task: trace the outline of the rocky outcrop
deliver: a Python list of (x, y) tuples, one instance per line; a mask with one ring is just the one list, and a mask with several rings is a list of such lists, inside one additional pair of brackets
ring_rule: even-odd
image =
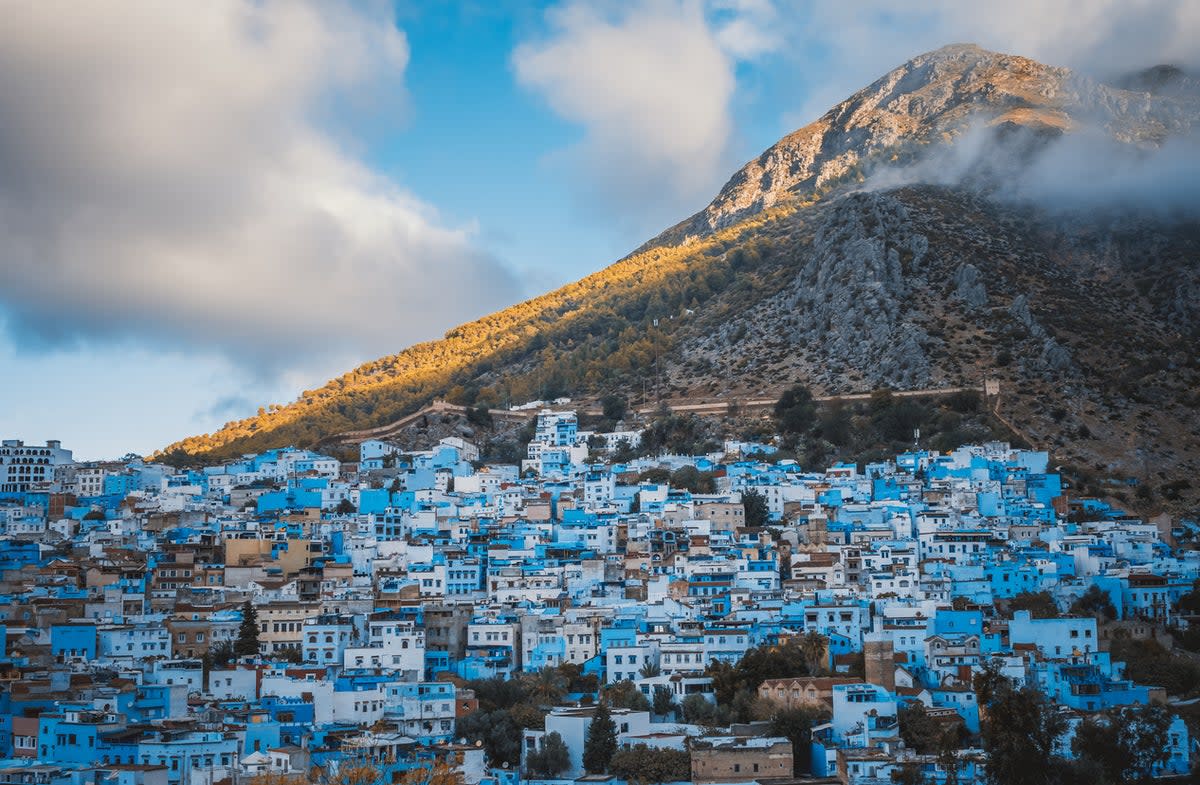
[(828, 212), (817, 230), (810, 251), (791, 288), (790, 306), (797, 317), (792, 339), (797, 343), (820, 346), (823, 355), (864, 371), (867, 378), (876, 385), (902, 388), (919, 387), (930, 383), (930, 361), (923, 348), (929, 337), (921, 328), (906, 320), (907, 275), (918, 273), (929, 244), (924, 236), (914, 233), (903, 205), (886, 195), (859, 192), (846, 197)]
[(954, 279), (955, 285), (955, 296), (970, 308), (975, 309), (985, 306), (988, 302), (987, 289), (979, 270), (974, 264), (968, 263), (958, 269)]

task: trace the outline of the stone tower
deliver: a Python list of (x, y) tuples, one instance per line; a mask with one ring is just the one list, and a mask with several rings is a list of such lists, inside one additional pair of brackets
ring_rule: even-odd
[(892, 638), (878, 631), (865, 634), (864, 639), (865, 681), (881, 686), (890, 692), (895, 693), (895, 673), (894, 648)]

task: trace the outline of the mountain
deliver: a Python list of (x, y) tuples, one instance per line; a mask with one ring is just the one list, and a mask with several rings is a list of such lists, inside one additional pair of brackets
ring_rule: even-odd
[[(664, 236), (673, 240), (731, 225), (746, 216), (798, 195), (814, 197), (830, 184), (859, 173), (864, 164), (886, 153), (889, 163), (918, 156), (929, 145), (949, 142), (975, 127), (1029, 128), (1053, 136), (1083, 128), (1102, 128), (1118, 141), (1136, 145), (1158, 145), (1171, 135), (1187, 134), (1197, 122), (1196, 86), (1178, 69), (1162, 66), (1120, 79), (1127, 89), (1104, 85), (1064, 68), (1048, 66), (1023, 57), (995, 53), (970, 44), (951, 45), (914, 58), (838, 104), (818, 120), (786, 136), (736, 173), (708, 207)], [(1170, 84), (1180, 90), (1163, 90)]]
[(1027, 439), (1091, 476), (1137, 482), (1174, 502), (1189, 503), (1197, 492), (1188, 485), (1200, 464), (1200, 318), (1200, 224), (1186, 194), (1155, 186), (1154, 175), (1171, 176), (1172, 140), (1189, 139), (1200, 120), (1200, 91), (1179, 69), (1154, 69), (1105, 84), (1065, 69), (959, 44), (916, 57), (783, 139), (734, 174), (710, 205), (618, 262), (576, 283), (451, 330), (443, 338), (367, 363), (288, 404), (168, 447), (163, 458), (209, 460), (275, 446), (315, 444), (333, 434), (391, 422), (437, 399), (496, 405), (567, 394), (582, 398), (617, 391), (640, 397), (698, 400), (773, 395), (797, 382), (825, 394), (979, 385), (985, 377), (1000, 380), (1003, 417)]

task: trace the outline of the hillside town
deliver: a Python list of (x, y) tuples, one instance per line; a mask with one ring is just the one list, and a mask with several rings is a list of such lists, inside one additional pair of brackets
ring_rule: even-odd
[(992, 441), (943, 452), (917, 448), (874, 463), (803, 466), (770, 443), (729, 440), (712, 454), (625, 456), (641, 437), (636, 428), (589, 432), (565, 405), (530, 413), (534, 431), (520, 463), (488, 463), (468, 437), (448, 436), (415, 451), (379, 438), (361, 442), (357, 463), (302, 449), (277, 449), (187, 471), (133, 456), (114, 462), (76, 462), (60, 442), (0, 446), (0, 785), (215, 785), (219, 783), (387, 782), (510, 785), (524, 781), (749, 783), (811, 781), (849, 784), (1013, 782), (1012, 766), (1109, 765), (1089, 750), (1131, 751), (1090, 782), (1187, 776), (1198, 747), (1189, 729), (1200, 679), (1193, 620), (1200, 616), (1200, 558), (1191, 524), (1138, 518), (1073, 490), (1046, 453)]

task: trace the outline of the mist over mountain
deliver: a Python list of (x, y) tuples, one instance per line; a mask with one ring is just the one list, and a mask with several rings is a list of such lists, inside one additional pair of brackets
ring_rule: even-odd
[(1069, 70), (961, 44), (913, 58), (774, 145), (734, 174), (709, 205), (602, 272), (456, 329), (438, 340), (365, 364), (288, 404), (169, 447), (169, 457), (208, 459), (276, 446), (315, 444), (335, 433), (388, 423), (441, 397), (493, 406), (565, 394), (580, 398), (652, 388), (656, 399), (717, 400), (774, 394), (797, 382), (827, 394), (981, 384), (986, 377), (1000, 380), (1002, 411), (1026, 439), (1074, 466), (1112, 478), (1134, 477), (1178, 504), (1194, 503), (1196, 491), (1185, 484), (1200, 466), (1200, 264), (1200, 145), (1200, 90), (1192, 76), (1166, 65), (1103, 83)]
[[(732, 176), (709, 207), (658, 238), (665, 243), (726, 226), (789, 198), (816, 196), (843, 181), (888, 171), (881, 183), (970, 181), (974, 185), (996, 189), (1021, 173), (1032, 177), (1039, 164), (1055, 164), (1061, 157), (1078, 163), (1077, 175), (1103, 176), (1107, 163), (1102, 156), (1119, 151), (1128, 166), (1165, 161), (1154, 152), (1185, 137), (1192, 141), (1200, 113), (1200, 88), (1175, 68), (1151, 69), (1120, 80), (1128, 88), (1102, 84), (1069, 70), (964, 44), (949, 46), (914, 58), (843, 101), (814, 122), (786, 136)], [(1053, 144), (1068, 135), (1070, 144)]]

